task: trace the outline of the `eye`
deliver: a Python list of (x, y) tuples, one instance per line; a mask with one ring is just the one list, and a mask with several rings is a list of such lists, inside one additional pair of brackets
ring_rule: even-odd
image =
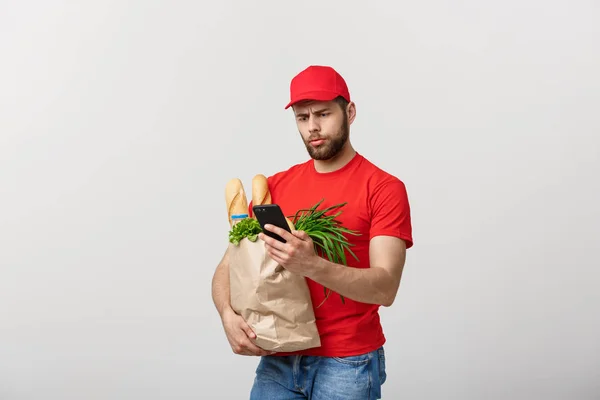
[(321, 113), (322, 118), (323, 117), (325, 117), (330, 114), (328, 113)]

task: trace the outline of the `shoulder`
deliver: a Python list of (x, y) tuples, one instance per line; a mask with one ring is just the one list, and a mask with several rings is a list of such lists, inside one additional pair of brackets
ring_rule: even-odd
[(410, 213), (410, 208), (408, 192), (404, 181), (397, 176), (376, 165), (365, 158), (362, 162), (361, 168), (364, 174), (363, 176), (366, 193), (366, 204), (372, 218), (391, 212), (396, 213)]
[(367, 205), (371, 223), (370, 232), (370, 238), (377, 236), (391, 236), (400, 238), (405, 241), (407, 249), (413, 246), (411, 214), (409, 200), (405, 184), (400, 178), (389, 172), (375, 165), (367, 160), (363, 162), (365, 165), (365, 170), (369, 170), (369, 176), (367, 181), (368, 191)]
[(368, 187), (369, 191), (376, 192), (383, 190), (402, 191), (406, 190), (405, 182), (399, 178), (399, 177), (380, 167), (362, 155), (361, 171)]

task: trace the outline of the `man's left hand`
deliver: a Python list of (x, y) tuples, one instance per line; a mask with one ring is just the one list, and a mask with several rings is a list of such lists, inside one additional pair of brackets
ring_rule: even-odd
[(293, 230), (292, 233), (278, 227), (268, 224), (263, 228), (278, 235), (284, 239), (287, 243), (283, 243), (262, 233), (259, 234), (259, 238), (265, 242), (266, 249), (270, 257), (291, 272), (304, 276), (308, 276), (317, 265), (319, 258), (315, 251), (313, 241), (306, 232)]

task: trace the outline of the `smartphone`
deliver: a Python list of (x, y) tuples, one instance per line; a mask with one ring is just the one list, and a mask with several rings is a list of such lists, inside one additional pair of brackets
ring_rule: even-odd
[(291, 233), (290, 229), (281, 208), (276, 204), (266, 204), (264, 205), (257, 205), (253, 206), (253, 212), (262, 229), (264, 234), (284, 243), (287, 243), (282, 237), (264, 228), (267, 223), (283, 229)]

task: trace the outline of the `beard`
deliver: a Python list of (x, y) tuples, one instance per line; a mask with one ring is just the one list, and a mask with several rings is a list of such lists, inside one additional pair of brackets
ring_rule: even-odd
[(311, 158), (315, 160), (328, 160), (336, 156), (341, 151), (348, 140), (349, 134), (349, 125), (347, 119), (344, 118), (342, 125), (336, 135), (323, 139), (328, 139), (327, 141), (318, 147), (314, 147), (310, 145), (310, 141), (320, 138), (320, 136), (311, 136), (306, 140), (302, 139)]

